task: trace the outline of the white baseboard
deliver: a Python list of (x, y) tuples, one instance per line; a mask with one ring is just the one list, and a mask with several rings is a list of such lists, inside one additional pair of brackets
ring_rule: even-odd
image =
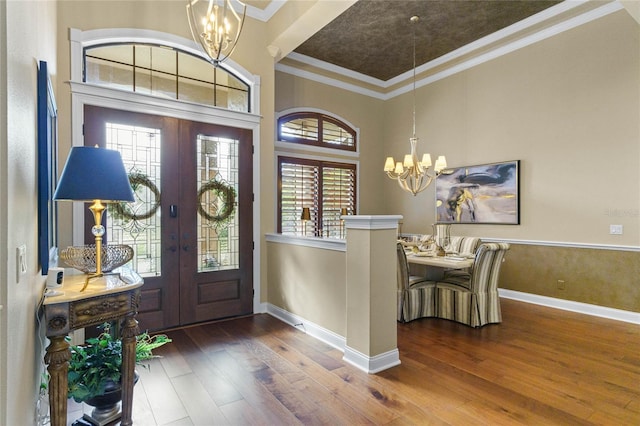
[(344, 353), (343, 360), (367, 373), (373, 374), (400, 364), (399, 352), (397, 348), (391, 351), (371, 357), (346, 346), (346, 338), (290, 312), (271, 304), (267, 303), (265, 312), (294, 327)]
[(290, 325), (295, 327), (309, 335), (339, 350), (344, 353), (346, 345), (346, 338), (316, 324), (274, 305), (267, 303), (266, 312), (271, 315)]
[(526, 302), (559, 309), (600, 317), (631, 323), (640, 325), (640, 313), (595, 305), (543, 296), (506, 289), (499, 289), (499, 293), (500, 297)]
[(347, 346), (345, 349), (343, 360), (365, 372), (370, 374), (374, 374), (387, 369), (398, 365), (401, 363), (398, 350), (397, 348), (391, 351), (371, 357)]

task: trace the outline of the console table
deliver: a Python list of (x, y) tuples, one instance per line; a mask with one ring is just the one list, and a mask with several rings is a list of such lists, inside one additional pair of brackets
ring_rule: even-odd
[(65, 338), (71, 331), (115, 320), (122, 319), (121, 335), (123, 356), (122, 365), (122, 410), (121, 425), (132, 425), (132, 403), (134, 379), (136, 338), (139, 332), (136, 316), (140, 298), (140, 288), (143, 283), (142, 278), (132, 270), (124, 269), (119, 273), (91, 279), (85, 291), (80, 291), (84, 284), (86, 275), (65, 275), (64, 284), (52, 295), (46, 296), (43, 303), (46, 327), (46, 335), (51, 342), (46, 350), (45, 361), (49, 375), (49, 397), (51, 426), (65, 426), (67, 414), (68, 367), (71, 356), (70, 346)]

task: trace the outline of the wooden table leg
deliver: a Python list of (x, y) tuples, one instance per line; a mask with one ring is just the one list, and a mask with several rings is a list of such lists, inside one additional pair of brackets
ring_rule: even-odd
[(135, 368), (136, 348), (136, 337), (139, 333), (138, 323), (134, 315), (128, 315), (124, 318), (121, 337), (123, 356), (121, 370), (122, 368), (122, 376), (121, 380), (122, 388), (122, 411), (121, 426), (127, 426), (132, 425), (132, 406)]
[(69, 343), (65, 340), (65, 336), (50, 337), (50, 345), (47, 347), (44, 362), (48, 365), (47, 370), (50, 376), (49, 383), (49, 392), (50, 420), (51, 426), (66, 426), (67, 412), (68, 367), (71, 356), (70, 347)]

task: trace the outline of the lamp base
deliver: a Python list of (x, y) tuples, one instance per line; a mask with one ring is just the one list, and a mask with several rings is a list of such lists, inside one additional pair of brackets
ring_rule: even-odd
[(97, 273), (92, 274), (88, 274), (85, 279), (84, 285), (80, 291), (85, 291), (88, 285), (90, 280), (110, 275), (116, 275), (120, 278), (120, 273), (114, 272), (108, 272), (104, 273), (97, 274)]

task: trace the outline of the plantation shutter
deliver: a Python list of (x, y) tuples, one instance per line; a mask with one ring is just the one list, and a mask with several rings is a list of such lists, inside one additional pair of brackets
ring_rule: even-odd
[(280, 227), (279, 232), (283, 234), (296, 235), (303, 235), (305, 230), (301, 218), (303, 207), (309, 207), (312, 218), (306, 224), (306, 235), (316, 235), (316, 219), (318, 208), (319, 166), (306, 163), (298, 159), (279, 158), (279, 162), (280, 206), (279, 210), (280, 218), (279, 223)]
[(353, 214), (355, 207), (355, 167), (344, 167), (348, 165), (338, 165), (333, 164), (322, 167), (322, 202), (323, 228), (325, 236), (341, 238), (344, 235), (340, 219), (342, 208), (347, 209), (347, 214)]
[[(291, 235), (321, 236), (339, 238), (345, 237), (340, 216), (343, 208), (347, 210), (347, 214), (355, 214), (356, 197), (355, 190), (356, 174), (355, 165), (284, 157), (279, 157), (278, 163), (279, 185), (278, 195), (279, 205), (278, 232)], [(303, 207), (309, 207), (311, 219), (305, 225), (301, 219)]]

